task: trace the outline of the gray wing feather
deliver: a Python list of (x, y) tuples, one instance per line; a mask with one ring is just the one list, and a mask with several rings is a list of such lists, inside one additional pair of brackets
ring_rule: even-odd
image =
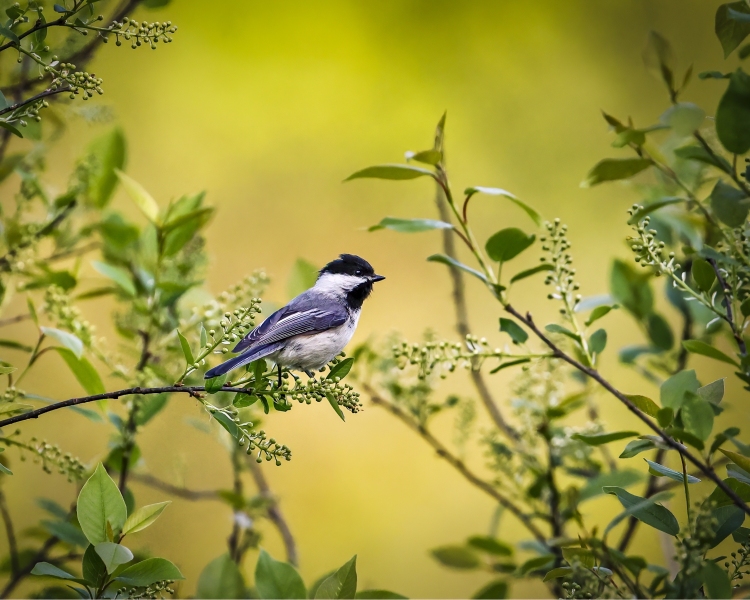
[(237, 344), (233, 351), (238, 352), (251, 348), (276, 342), (301, 334), (322, 331), (339, 326), (346, 322), (348, 314), (343, 306), (321, 297), (308, 291), (297, 297), (289, 304), (270, 316)]

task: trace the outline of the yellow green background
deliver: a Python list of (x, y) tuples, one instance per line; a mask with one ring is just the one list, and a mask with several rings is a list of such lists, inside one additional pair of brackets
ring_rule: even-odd
[[(447, 109), (447, 164), (456, 189), (479, 184), (507, 188), (550, 218), (560, 216), (567, 224), (584, 296), (607, 292), (611, 257), (628, 257), (626, 210), (640, 196), (623, 184), (584, 189), (578, 186), (589, 168), (604, 156), (627, 156), (612, 147), (600, 109), (644, 126), (654, 123), (669, 102), (662, 84), (645, 70), (640, 56), (649, 30), (656, 29), (672, 41), (682, 70), (728, 69), (712, 30), (716, 3), (695, 0), (627, 1), (434, 1), (202, 2), (182, 0), (140, 18), (171, 20), (179, 27), (174, 43), (152, 50), (105, 45), (90, 70), (104, 78), (105, 96), (89, 101), (110, 106), (128, 138), (128, 172), (162, 202), (203, 188), (218, 212), (207, 234), (211, 259), (206, 285), (216, 293), (261, 266), (274, 278), (266, 299), (285, 302), (287, 277), (299, 256), (319, 266), (343, 252), (362, 254), (387, 278), (367, 302), (354, 342), (382, 339), (395, 330), (415, 340), (428, 327), (455, 338), (446, 269), (423, 259), (441, 248), (439, 234), (368, 233), (365, 229), (385, 216), (434, 218), (433, 188), (427, 180), (399, 183), (371, 181), (341, 182), (351, 172), (374, 163), (403, 161), (403, 151), (429, 148), (437, 119)], [(360, 587), (388, 588), (413, 597), (466, 597), (492, 578), (488, 573), (449, 571), (430, 558), (428, 549), (486, 531), (494, 509), (492, 500), (467, 484), (402, 424), (365, 401), (366, 410), (341, 422), (327, 405), (302, 406), (269, 416), (264, 427), (293, 449), (294, 459), (280, 467), (263, 465), (299, 545), (302, 575), (308, 583), (357, 554)], [(178, 396), (139, 438), (145, 458), (143, 468), (168, 481), (200, 490), (231, 487), (230, 465), (221, 443), (187, 425), (187, 419), (207, 419), (193, 400)], [(155, 526), (139, 536), (139, 543), (176, 562), (188, 578), (180, 593), (191, 594), (202, 566), (225, 551), (232, 513), (223, 503), (175, 501)], [(109, 428), (59, 411), (23, 426), (24, 434), (48, 438), (89, 462), (104, 456)], [(41, 517), (31, 498), (47, 494), (65, 505), (74, 499), (73, 485), (14, 460), (16, 475), (2, 482), (10, 496), (10, 509), (22, 528), (31, 526)], [(602, 369), (623, 391), (654, 396), (657, 390), (616, 363), (615, 348), (642, 339), (625, 313), (608, 317), (610, 338)], [(50, 179), (61, 190), (75, 161), (90, 139), (112, 124), (92, 125), (74, 117), (50, 156)], [(499, 198), (475, 197), (470, 212), (481, 240), (505, 226), (534, 227), (521, 211)], [(50, 355), (25, 389), (61, 399), (82, 393), (72, 376)], [(500, 309), (478, 283), (468, 281), (472, 329), (498, 345), (504, 342), (496, 328)], [(513, 304), (534, 310), (539, 321), (555, 319), (540, 278), (522, 283), (514, 293)], [(725, 83), (695, 80), (684, 97), (712, 111)], [(600, 395), (603, 413), (610, 430), (636, 425), (611, 397)], [(603, 524), (619, 509), (613, 497), (584, 505), (592, 522)], [(511, 372), (489, 378), (501, 408), (509, 413)], [(95, 301), (82, 306), (103, 333), (112, 305)], [(262, 522), (263, 546), (280, 559), (284, 552), (274, 529)], [(643, 531), (637, 540), (643, 553), (658, 560), (656, 535)], [(514, 583), (514, 596), (539, 596), (547, 591), (540, 583)], [(138, 504), (164, 500), (165, 494), (133, 484)], [(508, 516), (501, 524), (501, 538), (515, 542), (524, 534)], [(694, 361), (704, 384), (723, 371), (710, 362)], [(458, 374), (444, 388), (472, 396), (465, 374)], [(451, 421), (438, 419), (436, 430), (450, 443)], [(467, 459), (484, 474), (482, 453), (470, 449)], [(123, 193), (118, 192), (113, 205), (136, 216)], [(516, 260), (518, 269), (535, 264), (535, 251)], [(31, 324), (7, 330), (14, 336), (31, 335)], [(250, 577), (257, 553), (249, 553), (245, 571)], [(20, 297), (3, 314), (24, 310)], [(729, 405), (740, 389), (730, 380)], [(637, 457), (628, 466), (646, 472)], [(480, 431), (489, 424), (481, 411)]]

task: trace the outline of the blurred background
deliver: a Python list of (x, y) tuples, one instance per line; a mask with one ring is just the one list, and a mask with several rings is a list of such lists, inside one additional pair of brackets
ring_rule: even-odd
[[(288, 277), (298, 257), (321, 266), (343, 251), (363, 255), (386, 277), (367, 304), (354, 342), (383, 339), (394, 330), (416, 340), (427, 327), (455, 339), (446, 268), (423, 260), (440, 249), (439, 233), (366, 232), (384, 216), (435, 218), (434, 188), (427, 182), (342, 181), (349, 173), (372, 164), (403, 161), (403, 152), (429, 148), (437, 120), (447, 109), (447, 163), (455, 189), (478, 185), (507, 188), (549, 218), (560, 216), (567, 224), (584, 296), (607, 292), (611, 257), (628, 257), (626, 209), (640, 198), (624, 185), (579, 188), (588, 169), (604, 156), (626, 156), (613, 148), (600, 109), (643, 126), (654, 123), (669, 103), (663, 85), (647, 72), (640, 57), (649, 30), (657, 30), (672, 42), (682, 71), (692, 62), (696, 72), (724, 68), (721, 49), (712, 31), (716, 3), (694, 0), (547, 1), (521, 2), (386, 0), (375, 3), (329, 0), (317, 2), (175, 2), (145, 18), (173, 21), (179, 27), (174, 43), (153, 52), (105, 45), (90, 70), (105, 78), (106, 95), (91, 102), (108, 104), (128, 137), (128, 172), (162, 204), (184, 193), (206, 189), (208, 202), (220, 209), (207, 233), (211, 261), (206, 286), (218, 292), (260, 266), (273, 278), (266, 300), (285, 303)], [(357, 554), (361, 586), (391, 589), (413, 597), (457, 597), (469, 594), (491, 578), (490, 574), (454, 572), (436, 564), (428, 549), (487, 531), (494, 507), (490, 499), (467, 484), (401, 423), (366, 402), (366, 410), (341, 422), (328, 405), (296, 406), (289, 414), (271, 413), (264, 427), (294, 450), (294, 459), (280, 467), (263, 465), (299, 546), (302, 575), (308, 583)], [(204, 416), (193, 400), (177, 396), (140, 438), (147, 470), (170, 482), (196, 489), (231, 488), (230, 466), (221, 444), (185, 423)], [(188, 578), (180, 593), (191, 593), (203, 566), (224, 551), (232, 512), (222, 503), (177, 501), (138, 541), (178, 564)], [(86, 461), (102, 457), (108, 430), (71, 413), (60, 412), (24, 426), (24, 432), (53, 440)], [(67, 506), (76, 491), (59, 477), (21, 468), (8, 487), (10, 509), (22, 527), (34, 524), (40, 515), (30, 500), (54, 482), (54, 498)], [(609, 316), (610, 342), (602, 370), (627, 392), (654, 395), (654, 388), (617, 364), (614, 348), (641, 340), (626, 314)], [(50, 154), (51, 176), (61, 186), (87, 142), (113, 124), (93, 125), (75, 119)], [(512, 205), (492, 197), (476, 197), (470, 209), (480, 240), (510, 224), (532, 231), (526, 216)], [(467, 281), (473, 330), (499, 346), (498, 306), (475, 281)], [(49, 361), (50, 371), (27, 380), (25, 388), (60, 399), (80, 393), (76, 383), (62, 365)], [(555, 318), (539, 278), (527, 280), (515, 290), (514, 305), (533, 309), (540, 320)], [(684, 97), (711, 111), (724, 87), (720, 82), (695, 80)], [(602, 394), (604, 420), (620, 430), (634, 424), (624, 410)], [(584, 506), (604, 525), (620, 508), (609, 496)], [(509, 369), (489, 379), (495, 395), (508, 413)], [(264, 524), (264, 547), (280, 559), (284, 552), (275, 531)], [(139, 505), (164, 499), (166, 495), (133, 483)], [(522, 583), (511, 589), (514, 596), (545, 595), (542, 584)], [(513, 542), (523, 535), (508, 516), (502, 521), (500, 537)], [(695, 362), (703, 384), (720, 375), (714, 364)], [(471, 394), (466, 375), (458, 374), (444, 389)], [(86, 314), (105, 333), (109, 314)], [(113, 205), (134, 215), (126, 197), (119, 191)], [(532, 251), (517, 261), (519, 270), (536, 262)], [(450, 440), (450, 419), (436, 428)], [(245, 570), (251, 574), (257, 553), (249, 553)], [(468, 456), (482, 473), (482, 456)]]

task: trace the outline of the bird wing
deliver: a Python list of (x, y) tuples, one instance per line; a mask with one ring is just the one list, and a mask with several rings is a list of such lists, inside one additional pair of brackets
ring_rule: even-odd
[(271, 344), (298, 335), (318, 331), (322, 331), (345, 324), (348, 315), (346, 309), (342, 306), (328, 302), (324, 305), (309, 301), (294, 302), (275, 312), (237, 344), (233, 352), (240, 352), (257, 346)]

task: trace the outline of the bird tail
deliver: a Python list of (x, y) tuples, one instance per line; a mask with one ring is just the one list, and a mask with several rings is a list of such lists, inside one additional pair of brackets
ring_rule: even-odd
[(213, 368), (205, 372), (204, 379), (210, 379), (228, 373), (236, 368), (243, 366), (255, 360), (266, 357), (280, 348), (284, 344), (278, 342), (259, 347), (229, 359)]

